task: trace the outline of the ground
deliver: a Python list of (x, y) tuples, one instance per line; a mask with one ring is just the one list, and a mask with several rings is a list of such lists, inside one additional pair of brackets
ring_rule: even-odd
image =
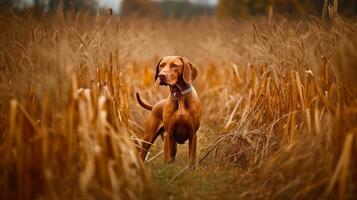
[[(236, 186), (237, 171), (242, 170), (238, 167), (228, 167), (226, 166), (219, 168), (214, 163), (205, 161), (197, 165), (195, 169), (187, 167), (188, 161), (188, 140), (186, 143), (182, 145), (178, 145), (178, 151), (175, 162), (167, 165), (163, 163), (163, 153), (162, 153), (152, 160), (146, 163), (156, 184), (159, 195), (162, 199), (235, 199), (240, 195), (244, 193), (244, 188)], [(198, 138), (197, 161), (207, 153), (207, 147), (214, 138), (210, 132), (206, 131), (208, 126), (203, 124), (198, 132)], [(159, 137), (155, 142), (150, 151), (147, 161), (158, 154), (163, 151), (163, 140)]]

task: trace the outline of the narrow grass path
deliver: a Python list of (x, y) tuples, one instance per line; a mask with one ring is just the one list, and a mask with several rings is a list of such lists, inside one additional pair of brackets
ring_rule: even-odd
[[(147, 164), (157, 187), (160, 199), (237, 199), (240, 194), (244, 192), (244, 188), (236, 188), (236, 174), (239, 168), (218, 168), (217, 165), (211, 162), (203, 162), (194, 169), (187, 167), (188, 159), (188, 141), (182, 145), (178, 145), (178, 152), (174, 163), (167, 165), (163, 164), (163, 152), (158, 156), (149, 162)], [(206, 127), (202, 127), (198, 134), (198, 146), (197, 159), (201, 158), (206, 151), (206, 148), (213, 139), (214, 137), (212, 134), (204, 135), (203, 131)], [(159, 137), (150, 150), (149, 159), (155, 156), (163, 150), (163, 141)], [(176, 175), (177, 177), (173, 180)]]

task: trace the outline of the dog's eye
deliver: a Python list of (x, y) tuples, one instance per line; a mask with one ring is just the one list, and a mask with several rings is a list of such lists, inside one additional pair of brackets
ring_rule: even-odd
[(172, 64), (171, 67), (174, 68), (178, 68), (178, 65), (174, 64)]

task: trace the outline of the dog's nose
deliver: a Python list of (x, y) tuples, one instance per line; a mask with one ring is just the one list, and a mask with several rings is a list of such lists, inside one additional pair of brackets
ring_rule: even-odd
[(163, 74), (159, 74), (158, 77), (160, 80), (161, 81), (165, 81), (166, 80), (166, 76)]

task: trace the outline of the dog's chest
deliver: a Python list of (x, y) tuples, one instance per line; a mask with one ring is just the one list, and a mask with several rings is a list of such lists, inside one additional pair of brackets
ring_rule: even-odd
[(170, 113), (168, 112), (166, 116), (164, 116), (164, 124), (165, 130), (169, 130), (169, 134), (180, 144), (182, 144), (187, 140), (188, 140), (190, 135), (193, 131), (192, 121), (192, 117), (189, 112), (189, 111), (182, 109), (181, 110), (177, 110)]
[(163, 113), (163, 122), (165, 127), (165, 124), (169, 124), (173, 125), (174, 124), (177, 126), (189, 126), (192, 118), (194, 114), (189, 107), (185, 106), (182, 103), (181, 105), (177, 103), (175, 106), (175, 104), (166, 106)]

